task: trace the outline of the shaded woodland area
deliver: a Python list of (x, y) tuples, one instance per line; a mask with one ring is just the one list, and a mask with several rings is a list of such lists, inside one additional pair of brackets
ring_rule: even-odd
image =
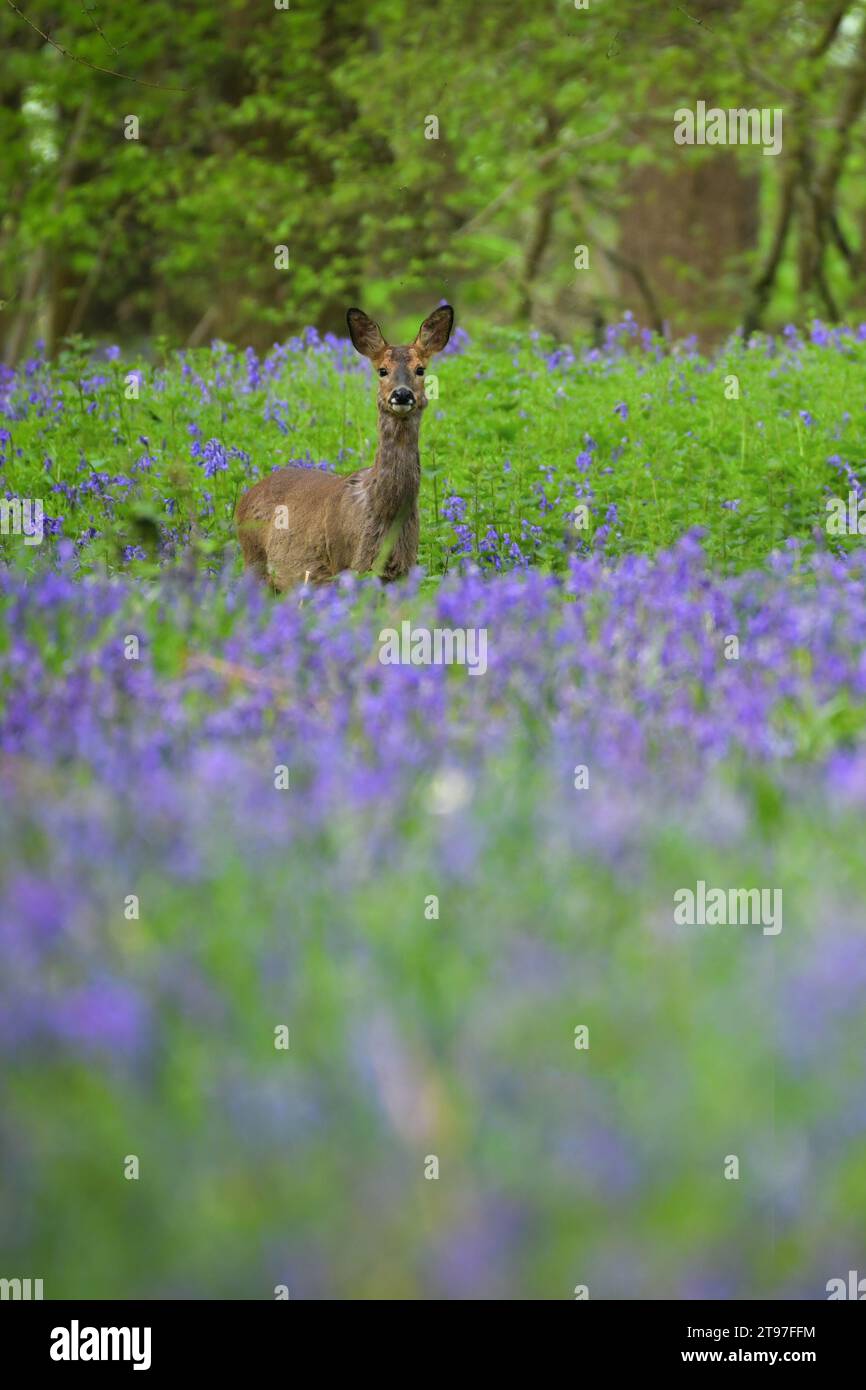
[[(557, 0), (430, 0), (423, 7), (396, 0), (295, 0), (284, 10), (269, 0), (122, 5), (111, 0), (0, 0), (0, 335), (5, 362), (19, 361), (40, 337), (52, 352), (70, 334), (143, 346), (160, 334), (181, 347), (220, 338), (262, 347), (308, 324), (343, 333), (345, 307), (360, 302), (373, 313), (413, 318), (441, 295), (474, 319), (572, 336), (600, 330), (627, 310), (669, 336), (697, 333), (703, 342), (794, 321), (851, 319), (866, 308), (866, 182), (864, 178), (865, 0), (692, 0), (688, 4)], [(677, 146), (673, 112), (702, 100), (717, 107), (782, 110), (785, 142), (777, 158), (757, 147)], [(587, 247), (588, 268), (575, 268), (577, 246)], [(274, 265), (281, 245), (289, 266)]]

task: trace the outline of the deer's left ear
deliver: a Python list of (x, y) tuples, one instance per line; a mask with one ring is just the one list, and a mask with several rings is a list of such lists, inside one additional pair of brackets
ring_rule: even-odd
[(454, 318), (454, 310), (450, 305), (444, 304), (435, 309), (424, 321), (420, 327), (413, 346), (420, 352), (426, 355), (441, 351), (448, 342), (452, 329)]

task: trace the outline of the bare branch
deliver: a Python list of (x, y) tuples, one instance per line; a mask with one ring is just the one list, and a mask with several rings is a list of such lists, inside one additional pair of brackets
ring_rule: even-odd
[(816, 58), (822, 57), (832, 44), (837, 34), (842, 21), (850, 7), (850, 0), (841, 0), (837, 3), (834, 13), (829, 17), (823, 34), (811, 51), (811, 57)]
[(794, 212), (794, 200), (796, 181), (796, 166), (792, 166), (784, 183), (772, 242), (763, 267), (752, 285), (742, 330), (743, 341), (747, 342), (753, 333), (760, 327), (765, 309), (772, 291), (788, 237)]
[(205, 670), (219, 676), (228, 681), (237, 681), (254, 688), (263, 689), (276, 693), (290, 693), (290, 685), (285, 681), (276, 679), (252, 668), (202, 653), (194, 653), (188, 658), (187, 670)]
[(94, 71), (129, 81), (137, 85), (159, 90), (181, 92), (185, 92), (189, 89), (152, 82), (100, 66), (72, 53), (57, 42), (41, 29), (11, 0), (6, 0), (9, 5), (25, 22), (40, 37), (64, 56), (77, 63)]
[[(82, 2), (81, 7), (82, 11), (88, 16), (94, 29), (108, 47), (116, 56), (120, 51), (110, 42), (97, 21), (94, 17), (93, 13), (86, 3)], [(122, 47), (126, 47), (125, 43)]]
[(454, 236), (462, 236), (475, 229), (478, 224), (492, 215), (509, 202), (523, 183), (530, 175), (546, 168), (561, 156), (566, 155), (579, 148), (584, 148), (599, 144), (610, 138), (619, 129), (620, 123), (618, 118), (604, 129), (561, 144), (557, 144), (539, 154), (532, 162), (532, 167), (525, 170), (495, 196), (492, 200), (455, 231)]

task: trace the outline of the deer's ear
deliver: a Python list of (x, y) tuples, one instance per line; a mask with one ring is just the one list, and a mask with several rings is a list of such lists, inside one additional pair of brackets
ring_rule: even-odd
[(423, 322), (418, 332), (413, 346), (426, 355), (441, 351), (448, 342), (452, 329), (454, 318), (454, 310), (449, 304), (443, 304), (433, 311)]
[(372, 359), (377, 358), (385, 349), (387, 345), (377, 324), (359, 308), (350, 308), (347, 313), (347, 321), (351, 341), (358, 352)]

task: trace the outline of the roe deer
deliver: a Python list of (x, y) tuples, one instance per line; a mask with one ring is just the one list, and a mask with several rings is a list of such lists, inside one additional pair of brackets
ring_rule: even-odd
[(277, 592), (303, 582), (325, 583), (344, 570), (369, 571), (380, 556), (381, 577), (385, 582), (405, 576), (417, 560), (419, 535), (418, 495), (420, 484), (419, 434), (422, 412), (427, 405), (423, 373), (432, 354), (446, 347), (455, 317), (450, 305), (441, 305), (424, 320), (412, 345), (400, 347), (387, 345), (377, 324), (358, 308), (348, 309), (347, 318), (350, 336), (356, 350), (370, 359), (378, 372), (378, 448), (373, 466), (342, 476), (294, 466), (277, 470), (251, 487), (240, 499), (236, 513), (238, 536), (246, 567), (270, 581)]

